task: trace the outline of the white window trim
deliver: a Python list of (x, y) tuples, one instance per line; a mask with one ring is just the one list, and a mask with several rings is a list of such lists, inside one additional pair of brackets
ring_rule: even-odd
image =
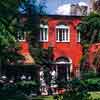
[[(42, 42), (48, 42), (48, 25), (46, 25), (40, 24), (40, 28), (44, 28), (43, 29), (47, 28), (47, 40), (43, 40), (42, 41), (42, 36), (41, 35), (43, 34), (40, 34), (40, 36), (39, 41)], [(45, 33), (44, 31), (43, 38), (45, 39)]]
[(80, 36), (80, 32), (77, 32), (77, 42), (80, 42), (81, 40)]
[(17, 40), (20, 41), (26, 41), (26, 33), (28, 32), (22, 32), (23, 36), (24, 34), (24, 39), (20, 39), (18, 38), (19, 36), (19, 32), (17, 32)]
[[(70, 27), (68, 26), (62, 25), (58, 25), (57, 27), (56, 25), (56, 30), (59, 29), (68, 29), (68, 40), (66, 40), (67, 36), (66, 38), (66, 33), (64, 34), (65, 36), (65, 40), (59, 41), (59, 32), (58, 34), (57, 38), (58, 36), (58, 40), (55, 41), (58, 42), (70, 42)], [(57, 36), (57, 33), (56, 34)]]
[(56, 62), (56, 64), (73, 64), (71, 62), (59, 61), (61, 62)]

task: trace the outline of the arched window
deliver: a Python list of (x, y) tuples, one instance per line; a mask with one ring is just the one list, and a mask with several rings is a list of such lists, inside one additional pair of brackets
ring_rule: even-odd
[(47, 42), (48, 40), (48, 25), (46, 25), (40, 24), (40, 33), (39, 38), (40, 42)]
[(61, 24), (63, 25), (57, 25), (56, 28), (56, 42), (70, 42), (70, 31), (69, 26), (65, 25)]

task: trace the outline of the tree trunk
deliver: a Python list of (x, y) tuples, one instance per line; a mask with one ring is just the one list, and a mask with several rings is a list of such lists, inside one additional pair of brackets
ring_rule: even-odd
[[(88, 50), (90, 46), (91, 48), (91, 44), (92, 45), (94, 40), (97, 33), (97, 31), (94, 31), (93, 35), (91, 37), (90, 44), (89, 42), (89, 47), (88, 47), (84, 56), (85, 58), (82, 63), (83, 66), (83, 68), (86, 63), (88, 55)], [(84, 73), (84, 72), (83, 71), (83, 73)]]

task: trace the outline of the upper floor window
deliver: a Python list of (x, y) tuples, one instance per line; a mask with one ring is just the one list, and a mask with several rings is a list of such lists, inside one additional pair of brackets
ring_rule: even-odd
[(20, 41), (25, 41), (26, 39), (26, 32), (19, 31), (18, 33), (17, 31), (17, 40)]
[(39, 40), (42, 42), (47, 42), (48, 40), (48, 26), (46, 25), (41, 24), (40, 27), (40, 33)]
[(56, 41), (59, 42), (69, 42), (70, 41), (70, 37), (69, 26), (63, 25), (59, 25), (57, 26), (56, 27)]
[(80, 42), (80, 32), (77, 32), (77, 42)]

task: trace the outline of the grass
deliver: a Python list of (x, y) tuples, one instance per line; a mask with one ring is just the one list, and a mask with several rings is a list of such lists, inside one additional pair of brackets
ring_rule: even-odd
[[(95, 91), (93, 92), (89, 92), (90, 96), (91, 94), (92, 99), (90, 100), (100, 100), (100, 90), (99, 92)], [(54, 100), (53, 96), (37, 96), (39, 97), (35, 97), (31, 100)]]
[(100, 100), (100, 91), (98, 92), (94, 91), (96, 92), (89, 92), (89, 93), (93, 99), (94, 100)]
[(39, 97), (35, 97), (31, 100), (54, 100), (53, 97), (54, 96), (37, 96)]
[(87, 82), (91, 83), (95, 83), (100, 82), (100, 78), (91, 78), (86, 80), (88, 81)]

